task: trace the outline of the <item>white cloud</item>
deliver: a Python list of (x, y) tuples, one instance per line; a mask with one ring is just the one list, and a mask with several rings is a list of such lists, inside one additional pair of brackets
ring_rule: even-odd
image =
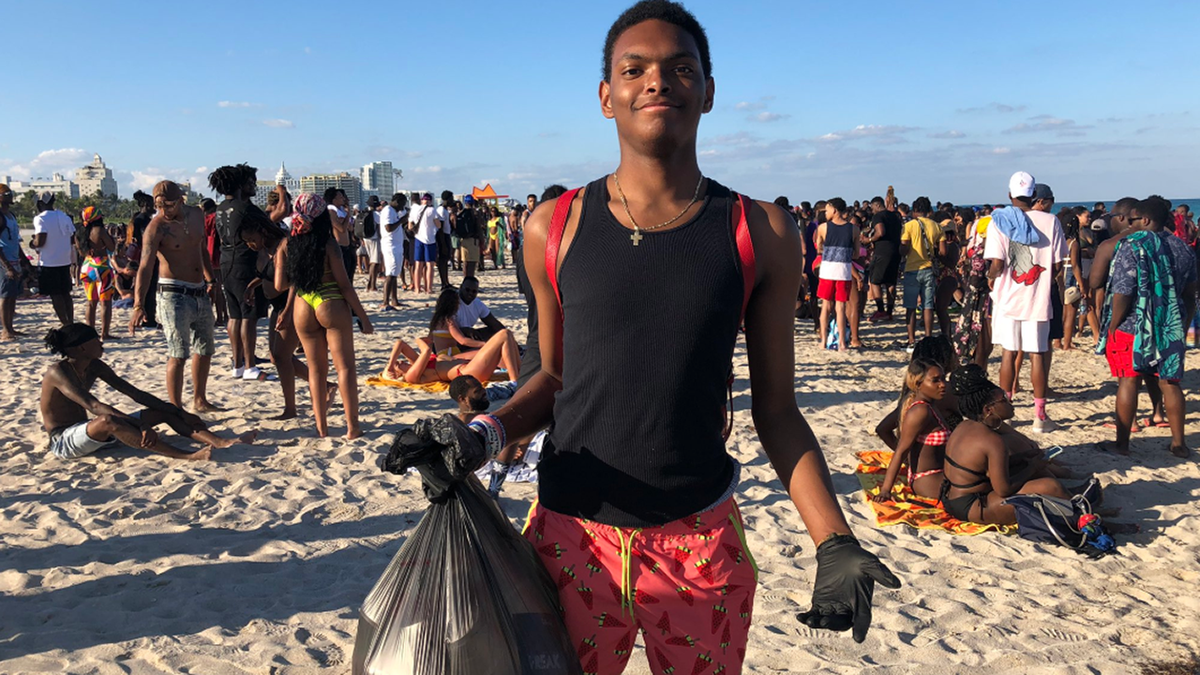
[(29, 161), (9, 164), (0, 173), (11, 175), (14, 179), (25, 180), (31, 177), (47, 177), (56, 172), (69, 176), (73, 175), (74, 170), (87, 163), (91, 158), (91, 153), (79, 148), (62, 148), (43, 151)]
[(1020, 123), (1003, 131), (1004, 134), (1021, 133), (1053, 132), (1060, 136), (1084, 136), (1084, 131), (1092, 126), (1080, 125), (1070, 119), (1065, 119), (1043, 114), (1029, 118), (1029, 122)]
[(779, 121), (789, 118), (791, 115), (771, 112), (761, 112), (757, 114), (748, 116), (746, 120), (755, 122), (768, 123)]
[(259, 107), (262, 105), (260, 104), (242, 101), (229, 101), (226, 100), (217, 102), (217, 106), (221, 108), (248, 108)]
[(269, 127), (276, 128), (284, 128), (288, 129), (296, 127), (292, 121), (284, 119), (267, 119), (263, 120), (263, 124)]
[(1007, 147), (996, 147), (992, 149), (991, 153), (995, 155), (1006, 155), (1011, 153), (1011, 149)]
[(824, 142), (834, 142), (864, 138), (896, 138), (917, 128), (897, 125), (858, 125), (852, 129), (832, 132), (819, 136), (816, 140)]
[(928, 138), (939, 139), (957, 139), (966, 137), (966, 133), (956, 130), (947, 130), (949, 131), (928, 134)]

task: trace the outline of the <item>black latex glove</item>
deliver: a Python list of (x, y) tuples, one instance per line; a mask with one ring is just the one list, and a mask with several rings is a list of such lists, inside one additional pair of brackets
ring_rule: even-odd
[(893, 589), (900, 588), (901, 582), (876, 556), (864, 550), (853, 536), (839, 534), (821, 544), (817, 549), (816, 558), (818, 564), (811, 609), (797, 616), (807, 627), (843, 631), (853, 628), (853, 639), (860, 644), (864, 641), (871, 623), (873, 590), (876, 582)]
[(415, 467), (421, 472), (426, 498), (436, 503), (445, 499), (455, 485), (468, 477), (486, 461), (488, 456), (483, 437), (453, 415), (445, 414), (441, 418), (420, 420), (409, 429), (402, 430), (396, 437), (388, 453), (379, 463), (384, 471), (403, 475), (409, 468)]

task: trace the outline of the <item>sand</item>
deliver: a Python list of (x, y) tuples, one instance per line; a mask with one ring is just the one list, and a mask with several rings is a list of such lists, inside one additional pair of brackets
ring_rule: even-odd
[[(314, 438), (306, 387), (300, 386), (300, 420), (265, 422), (281, 406), (278, 384), (236, 382), (228, 376), (228, 347), (220, 330), (218, 355), (210, 383), (211, 399), (228, 409), (208, 417), (222, 433), (263, 429), (258, 445), (218, 451), (209, 463), (175, 462), (130, 451), (108, 452), (69, 463), (49, 456), (38, 410), (38, 381), (51, 358), (34, 337), (0, 347), (4, 376), (0, 388), (0, 559), (0, 673), (348, 673), (358, 605), (423, 512), (418, 479), (383, 474), (375, 464), (395, 431), (420, 417), (451, 410), (446, 395), (362, 386), (363, 439)], [(816, 348), (809, 321), (797, 326), (797, 398), (828, 456), (838, 496), (858, 537), (905, 581), (902, 590), (877, 592), (874, 625), (866, 643), (802, 627), (795, 614), (808, 608), (815, 566), (813, 544), (768, 464), (751, 426), (745, 349), (737, 351), (737, 415), (730, 451), (746, 466), (738, 495), (762, 574), (747, 658), (747, 672), (896, 673), (1132, 673), (1150, 661), (1181, 659), (1200, 650), (1200, 506), (1200, 464), (1167, 455), (1165, 428), (1137, 434), (1130, 459), (1095, 453), (1089, 445), (1110, 435), (1096, 425), (1110, 418), (1115, 389), (1100, 358), (1078, 351), (1055, 359), (1050, 414), (1064, 425), (1045, 440), (1066, 447), (1062, 460), (1079, 472), (1094, 472), (1108, 488), (1106, 505), (1123, 507), (1122, 519), (1140, 524), (1142, 533), (1121, 538), (1121, 555), (1094, 562), (1068, 551), (995, 534), (961, 537), (942, 532), (876, 526), (854, 476), (854, 452), (881, 447), (871, 431), (893, 402), (906, 354), (892, 343), (902, 335), (898, 324), (864, 330), (868, 351), (842, 356)], [(407, 311), (371, 314), (378, 333), (356, 337), (360, 380), (381, 370), (394, 337), (414, 338), (428, 319), (430, 302), (406, 294)], [(134, 383), (164, 398), (162, 334), (141, 332), (108, 346), (107, 361)], [(510, 272), (484, 274), (482, 296), (505, 323), (524, 336), (524, 307)], [(18, 308), (18, 328), (39, 335), (49, 326), (51, 311), (47, 301), (22, 301)], [(501, 505), (517, 523), (535, 492), (530, 485), (507, 485)], [(1018, 429), (1028, 425), (1033, 403), (1026, 393), (1017, 399)], [(649, 673), (640, 647), (627, 673)], [(104, 401), (130, 407), (101, 384), (94, 391)], [(1195, 411), (1187, 428), (1191, 447), (1200, 447)], [(345, 433), (339, 407), (331, 418), (331, 434)], [(1184, 388), (1196, 387), (1196, 372), (1188, 372)]]

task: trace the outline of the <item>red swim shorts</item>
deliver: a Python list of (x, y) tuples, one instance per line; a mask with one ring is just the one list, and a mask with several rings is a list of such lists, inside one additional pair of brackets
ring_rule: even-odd
[(651, 671), (656, 674), (721, 673), (728, 675), (739, 673), (744, 659), (756, 585), (757, 567), (745, 544), (741, 518), (732, 497), (712, 509), (661, 526), (642, 528), (618, 528), (553, 512), (534, 502), (524, 532), (557, 585), (565, 622), (586, 674), (619, 675), (627, 664), (639, 629), (642, 633)]
[[(1158, 377), (1158, 373), (1140, 373), (1134, 370), (1132, 356), (1134, 338), (1133, 335), (1119, 330), (1113, 330), (1109, 335), (1106, 343), (1105, 354), (1112, 376), (1119, 378), (1129, 378), (1147, 375)], [(1168, 380), (1169, 382), (1178, 383), (1180, 380)]]
[(817, 297), (827, 301), (848, 302), (850, 294), (850, 281), (842, 280), (819, 279), (817, 291)]

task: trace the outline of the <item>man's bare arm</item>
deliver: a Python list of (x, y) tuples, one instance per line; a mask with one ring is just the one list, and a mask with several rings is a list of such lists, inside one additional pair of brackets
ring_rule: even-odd
[(94, 416), (110, 415), (129, 420), (133, 419), (114, 407), (100, 401), (85, 388), (82, 383), (66, 363), (59, 363), (52, 366), (47, 372), (46, 377), (57, 391), (73, 402), (79, 405)]
[(147, 227), (144, 234), (142, 253), (135, 284), (133, 310), (130, 318), (129, 329), (130, 335), (134, 333), (136, 326), (143, 316), (142, 308), (145, 294), (148, 292), (148, 288), (153, 270), (152, 266), (156, 260), (159, 247), (162, 243), (159, 228), (161, 217), (156, 215)]
[(183, 412), (179, 408), (152, 395), (140, 389), (115, 373), (107, 364), (101, 361), (96, 361), (92, 365), (97, 378), (109, 385), (112, 389), (132, 400), (140, 406), (161, 412), (176, 414)]
[(811, 537), (818, 544), (831, 534), (849, 534), (850, 530), (835, 496), (831, 478), (819, 443), (796, 403), (794, 379), (794, 305), (800, 283), (800, 269), (793, 263), (800, 249), (798, 232), (786, 222), (787, 215), (774, 205), (760, 202), (751, 211), (751, 231), (758, 263), (758, 278), (746, 314), (746, 334), (752, 392), (752, 416), (766, 454), (805, 523)]

